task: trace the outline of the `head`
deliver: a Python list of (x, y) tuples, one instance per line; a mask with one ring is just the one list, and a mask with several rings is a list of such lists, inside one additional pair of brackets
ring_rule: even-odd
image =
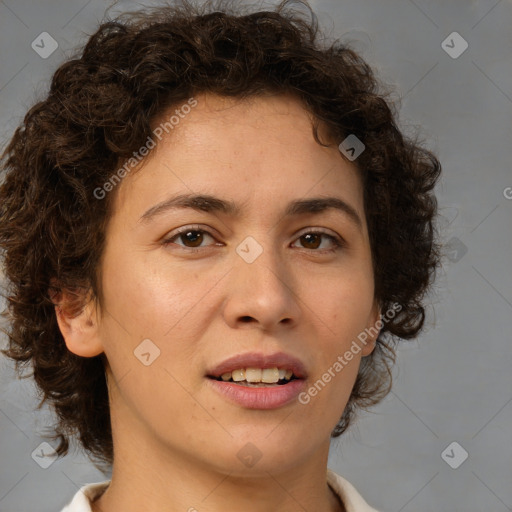
[[(433, 191), (441, 167), (433, 154), (399, 132), (392, 104), (384, 97), (370, 67), (352, 50), (338, 41), (321, 44), (314, 16), (311, 22), (284, 2), (272, 12), (242, 12), (183, 4), (126, 15), (102, 25), (77, 57), (64, 63), (54, 74), (48, 96), (29, 110), (3, 154), (3, 180), (0, 190), (0, 239), (7, 281), (8, 349), (4, 353), (19, 363), (31, 362), (36, 384), (59, 415), (54, 434), (61, 440), (56, 452), (67, 454), (69, 439), (75, 435), (91, 458), (112, 464), (113, 448), (109, 397), (124, 402), (162, 442), (176, 443), (186, 435), (196, 439), (197, 453), (205, 453), (212, 430), (212, 414), (191, 428), (191, 410), (203, 415), (197, 404), (210, 396), (205, 379), (216, 364), (229, 355), (255, 350), (290, 352), (303, 361), (313, 384), (348, 350), (354, 354), (320, 391), (305, 392), (289, 428), (290, 444), (301, 436), (304, 422), (312, 419), (319, 439), (339, 436), (348, 428), (357, 410), (377, 404), (390, 390), (395, 343), (418, 336), (425, 321), (424, 299), (439, 261), (433, 225), (437, 206)], [(206, 407), (219, 412), (236, 437), (267, 435), (270, 417), (227, 407), (213, 399)], [(289, 216), (285, 207), (300, 199), (336, 197), (338, 208), (320, 207), (318, 201)], [(197, 195), (194, 209), (172, 209), (164, 205), (172, 196)], [(361, 141), (365, 149), (354, 159), (338, 146), (350, 136)], [(143, 340), (152, 340), (144, 346), (156, 357), (149, 367), (134, 355)], [(251, 262), (241, 256), (245, 249), (255, 256)], [(231, 209), (206, 196), (224, 200)]]

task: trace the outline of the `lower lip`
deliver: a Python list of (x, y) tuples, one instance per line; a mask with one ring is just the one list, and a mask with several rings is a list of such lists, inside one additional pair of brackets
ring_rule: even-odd
[(295, 379), (286, 384), (269, 387), (250, 387), (244, 386), (231, 382), (218, 381), (214, 379), (207, 378), (213, 389), (220, 393), (231, 401), (243, 407), (251, 409), (273, 409), (281, 407), (294, 401), (305, 387), (305, 380), (301, 379)]

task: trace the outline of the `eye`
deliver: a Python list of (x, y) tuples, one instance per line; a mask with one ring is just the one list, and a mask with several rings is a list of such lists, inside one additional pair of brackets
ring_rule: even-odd
[[(333, 252), (341, 248), (345, 245), (343, 241), (339, 238), (333, 235), (328, 234), (323, 231), (310, 231), (302, 234), (297, 240), (302, 241), (303, 244), (305, 244), (304, 248), (313, 250), (316, 252)], [(322, 237), (327, 238), (331, 243), (332, 246), (333, 247), (321, 250), (317, 250), (322, 242)]]
[[(161, 242), (164, 247), (174, 244), (193, 251), (197, 251), (214, 244), (203, 245), (206, 237), (215, 240), (212, 234), (198, 226), (189, 226), (180, 229), (170, 234), (171, 235)], [(322, 231), (317, 230), (303, 233), (297, 240), (302, 242), (304, 249), (309, 249), (321, 253), (328, 253), (333, 252), (345, 246), (344, 241), (340, 238)], [(319, 249), (323, 242), (322, 238), (329, 240), (331, 247)], [(180, 240), (182, 244), (176, 243), (175, 240)]]
[(196, 226), (189, 226), (181, 229), (175, 232), (169, 237), (162, 241), (162, 245), (167, 246), (176, 242), (173, 241), (179, 238), (183, 243), (182, 247), (193, 250), (198, 248), (202, 248), (201, 245), (205, 240), (205, 236), (214, 239), (214, 237), (207, 231), (200, 228)]

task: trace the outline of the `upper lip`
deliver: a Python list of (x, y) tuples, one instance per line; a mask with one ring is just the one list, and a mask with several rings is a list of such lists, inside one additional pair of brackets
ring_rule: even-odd
[(307, 376), (304, 364), (297, 358), (288, 354), (281, 352), (266, 355), (262, 353), (250, 352), (231, 357), (225, 360), (207, 372), (207, 375), (213, 377), (219, 377), (223, 374), (239, 369), (252, 368), (259, 368), (263, 369), (275, 367), (290, 370), (291, 369), (296, 378), (306, 378)]

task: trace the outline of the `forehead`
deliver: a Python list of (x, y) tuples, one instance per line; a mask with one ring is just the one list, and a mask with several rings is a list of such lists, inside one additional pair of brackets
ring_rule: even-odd
[[(265, 141), (278, 143), (284, 147), (291, 147), (302, 158), (309, 152), (317, 153), (322, 147), (313, 139), (313, 116), (298, 98), (289, 94), (269, 94), (244, 98), (234, 98), (204, 93), (194, 97), (196, 104), (188, 113), (175, 116), (187, 103), (177, 104), (163, 112), (153, 121), (153, 129), (162, 132), (163, 139), (171, 139), (175, 147), (186, 146), (199, 152), (203, 146), (211, 150), (229, 149), (237, 153), (249, 154), (252, 149), (258, 150)], [(319, 123), (319, 132), (322, 140), (335, 144), (325, 124)], [(170, 118), (176, 126), (169, 127)]]
[[(133, 196), (151, 197), (154, 205), (172, 193), (206, 193), (246, 204), (250, 198), (265, 204), (287, 201), (303, 196), (320, 196), (337, 190), (343, 192), (346, 198), (353, 196), (354, 207), (362, 215), (362, 189), (356, 166), (342, 158), (334, 141), (329, 147), (320, 146), (313, 137), (313, 118), (298, 99), (291, 96), (275, 95), (242, 99), (203, 94), (193, 98), (197, 102), (193, 108), (181, 109), (179, 104), (168, 109), (153, 122), (153, 131), (165, 128), (162, 137), (137, 171), (122, 183), (121, 199), (133, 201)], [(330, 142), (325, 126), (319, 125), (320, 141)]]

